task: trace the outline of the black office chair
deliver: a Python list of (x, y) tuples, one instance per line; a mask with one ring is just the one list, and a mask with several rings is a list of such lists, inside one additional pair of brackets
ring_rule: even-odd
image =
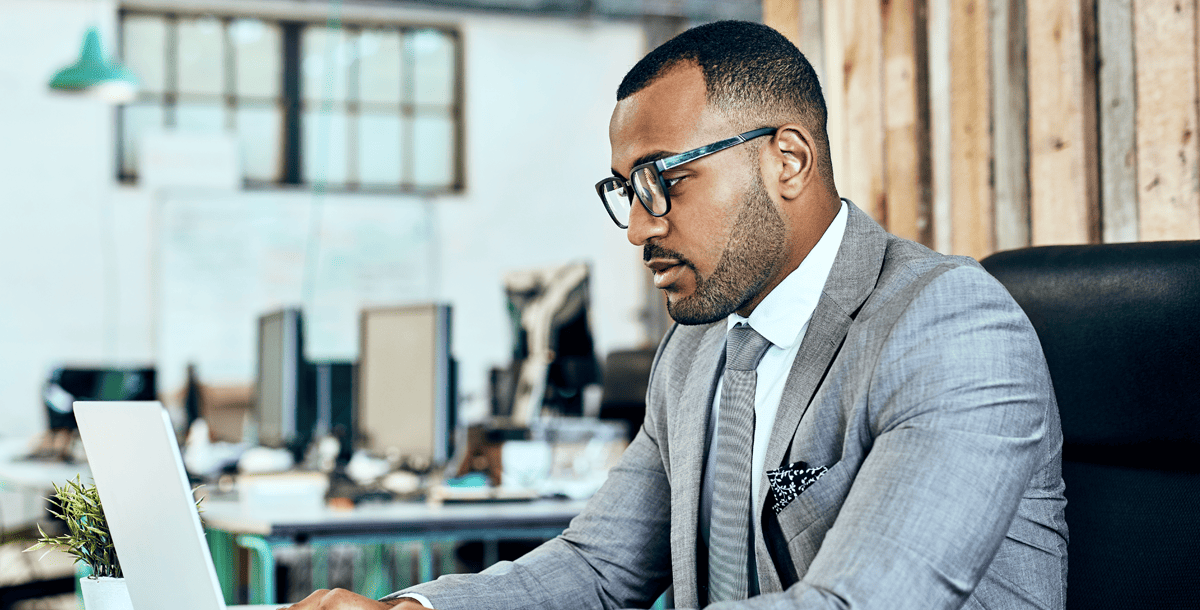
[(646, 410), (645, 397), (654, 357), (656, 352), (654, 348), (619, 350), (608, 353), (605, 363), (603, 381), (603, 387), (599, 417), (603, 419), (623, 421), (627, 427), (627, 436), (629, 440), (633, 439), (643, 424)]
[(995, 254), (981, 261), (984, 267), (1004, 284), (1029, 317), (1038, 334), (1047, 359), (1060, 410), (1064, 437), (1063, 468), (1067, 500), (1066, 515), (1069, 531), (1067, 609), (1200, 608), (1200, 241), (1025, 248)]

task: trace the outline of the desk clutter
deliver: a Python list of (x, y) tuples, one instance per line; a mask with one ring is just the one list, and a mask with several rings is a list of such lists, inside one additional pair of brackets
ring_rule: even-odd
[(31, 448), (29, 459), (83, 463), (86, 459), (75, 433), (74, 401), (164, 400), (172, 414), (190, 476), (226, 493), (243, 486), (242, 494), (265, 503), (275, 497), (307, 502), (317, 495), (340, 505), (365, 501), (427, 499), (432, 501), (511, 500), (545, 497), (587, 498), (595, 491), (641, 423), (645, 387), (653, 350), (613, 352), (604, 368), (597, 357), (589, 323), (589, 267), (582, 262), (509, 273), (503, 280), (512, 333), (511, 362), (490, 372), (487, 387), (491, 414), (484, 420), (460, 428), (457, 363), (452, 354), (452, 310), (447, 304), (425, 303), (364, 307), (359, 314), (359, 353), (356, 360), (315, 359), (307, 354), (305, 313), (299, 308), (280, 308), (258, 316), (254, 383), (241, 388), (203, 383), (199, 365), (188, 364), (184, 388), (163, 397), (155, 365), (63, 364), (48, 376), (42, 393), (50, 430)]
[[(205, 384), (199, 364), (188, 364), (184, 388), (165, 393), (155, 364), (65, 363), (47, 374), (42, 397), (50, 429), (4, 459), (0, 469), (73, 468), (88, 476), (87, 460), (72, 409), (75, 401), (161, 401), (167, 404), (188, 478), (204, 499), (202, 517), (227, 603), (288, 601), (301, 591), (331, 585), (380, 594), (447, 572), (480, 570), (500, 559), (511, 559), (561, 532), (605, 479), (642, 423), (646, 382), (654, 353), (651, 349), (613, 352), (602, 367), (589, 329), (588, 265), (578, 263), (509, 274), (504, 281), (513, 340), (511, 362), (491, 370), (486, 384), (489, 414), (469, 425), (459, 421), (458, 366), (451, 352), (451, 307), (441, 303), (424, 303), (362, 308), (359, 317), (359, 355), (354, 361), (309, 358), (304, 313), (300, 308), (279, 308), (257, 317), (253, 385)], [(47, 524), (45, 511), (29, 510), (35, 521)], [(40, 497), (34, 484), (27, 495)]]

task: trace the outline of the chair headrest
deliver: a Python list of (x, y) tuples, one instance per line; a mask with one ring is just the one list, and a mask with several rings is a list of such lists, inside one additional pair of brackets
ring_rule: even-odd
[[(1119, 463), (1136, 462), (1163, 467), (1163, 461), (1184, 458), (1197, 466), (1181, 467), (1185, 470), (1200, 469), (1200, 339), (1200, 241), (1183, 241), (1028, 248), (998, 253), (983, 260), (981, 264), (1005, 286), (1027, 314), (1039, 336), (1048, 363), (1061, 414), (1066, 454), (1090, 461)], [(1182, 469), (1177, 464), (1166, 469)]]

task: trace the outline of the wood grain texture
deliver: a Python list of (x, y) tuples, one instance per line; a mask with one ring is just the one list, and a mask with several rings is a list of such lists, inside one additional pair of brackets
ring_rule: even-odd
[(1099, 69), (1099, 161), (1100, 203), (1102, 219), (1102, 241), (1107, 242), (1130, 242), (1138, 240), (1138, 217), (1136, 135), (1135, 75), (1132, 0), (1102, 0), (1097, 6)]
[(762, 23), (778, 31), (799, 47), (800, 31), (799, 27), (800, 23), (801, 0), (762, 0)]
[(1020, 248), (1030, 245), (1028, 130), (1028, 88), (1026, 21), (1026, 0), (990, 0), (990, 9), (993, 139), (995, 246), (997, 250)]
[(953, 233), (952, 244), (953, 253), (982, 258), (995, 250), (991, 179), (991, 160), (988, 4), (986, 0), (965, 0), (951, 3), (950, 53), (951, 180)]
[(822, 16), (822, 0), (762, 0), (763, 23), (783, 34), (801, 51), (812, 65), (823, 87), (827, 86), (826, 77), (826, 68), (824, 60), (824, 26)]
[(1095, 63), (1089, 52), (1088, 39), (1094, 29), (1094, 7), (1089, 0), (1056, 0), (1028, 3), (1029, 120), (1031, 199), (1031, 240), (1033, 245), (1094, 243), (1099, 239), (1097, 172), (1097, 149), (1095, 125)]
[(840, 183), (846, 186), (844, 194), (878, 222), (887, 227), (886, 196), (884, 186), (884, 142), (881, 7), (880, 0), (845, 0), (840, 16), (842, 22), (845, 107), (846, 176)]
[(883, 4), (882, 20), (884, 55), (884, 114), (886, 131), (885, 144), (885, 184), (888, 230), (896, 235), (932, 246), (929, 197), (930, 189), (928, 115), (928, 70), (924, 0), (891, 0)]
[(952, 195), (950, 95), (950, 0), (928, 0), (928, 28), (930, 133), (930, 160), (932, 179), (932, 228), (934, 249), (943, 253), (952, 253)]
[(1137, 97), (1136, 122), (1139, 236), (1143, 240), (1200, 239), (1200, 168), (1198, 164), (1197, 99), (1197, 19), (1195, 2), (1186, 0), (1139, 0), (1134, 5), (1134, 23)]
[(830, 153), (834, 176), (839, 192), (843, 196), (847, 196), (848, 178), (848, 154), (849, 144), (846, 138), (846, 127), (845, 50), (843, 45), (842, 14), (844, 10), (841, 0), (823, 0), (822, 13), (826, 80), (823, 89), (826, 98), (827, 114), (827, 129), (830, 145)]
[(826, 85), (827, 72), (825, 64), (824, 33), (822, 0), (799, 0), (799, 39), (797, 46), (813, 66), (823, 87)]

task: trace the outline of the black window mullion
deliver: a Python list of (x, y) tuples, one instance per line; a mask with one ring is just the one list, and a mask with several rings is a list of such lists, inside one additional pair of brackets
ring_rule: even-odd
[(362, 29), (358, 27), (349, 27), (344, 30), (348, 47), (348, 51), (353, 59), (347, 68), (348, 72), (346, 79), (346, 123), (347, 149), (346, 153), (347, 165), (346, 186), (352, 190), (361, 187), (362, 180), (360, 169), (361, 165), (358, 154), (359, 144), (358, 139), (359, 131), (361, 88), (360, 84), (361, 74), (361, 35)]
[(283, 135), (283, 153), (284, 168), (282, 184), (301, 184), (303, 179), (302, 172), (302, 134), (301, 73), (301, 40), (304, 24), (300, 22), (281, 22), (283, 55), (282, 86), (282, 105), (284, 126)]
[[(124, 132), (125, 112), (127, 104), (122, 104), (115, 107), (115, 120), (116, 164), (118, 181), (123, 181), (134, 177), (127, 174), (124, 167), (124, 144), (125, 136)], [(125, 47), (125, 21), (127, 14), (124, 9), (118, 9), (118, 16), (119, 26), (117, 30), (117, 49), (119, 49), (119, 56), (122, 63), (128, 64), (128, 59)]]
[(237, 77), (236, 50), (232, 40), (232, 31), (233, 19), (228, 17), (221, 20), (223, 33), (222, 42), (224, 49), (225, 64), (223, 72), (225, 76), (224, 83), (224, 104), (226, 113), (225, 120), (225, 128), (236, 136), (237, 128), (237, 111), (238, 107), (236, 82)]
[(167, 14), (164, 19), (165, 27), (165, 51), (166, 57), (164, 65), (163, 120), (165, 128), (173, 128), (176, 124), (176, 108), (178, 101), (179, 73), (178, 28), (178, 16), (174, 14)]
[(455, 58), (453, 66), (454, 74), (454, 85), (455, 89), (452, 96), (453, 104), (451, 111), (453, 133), (453, 160), (454, 164), (452, 184), (448, 186), (453, 190), (461, 190), (465, 189), (464, 146), (464, 125), (465, 121), (463, 116), (464, 96), (464, 55), (463, 42), (460, 33), (456, 30), (448, 33), (453, 43)]
[(401, 85), (401, 145), (402, 161), (400, 186), (402, 190), (411, 190), (415, 184), (415, 93), (415, 52), (411, 48), (410, 38), (415, 30), (402, 29), (400, 50), (403, 79)]

